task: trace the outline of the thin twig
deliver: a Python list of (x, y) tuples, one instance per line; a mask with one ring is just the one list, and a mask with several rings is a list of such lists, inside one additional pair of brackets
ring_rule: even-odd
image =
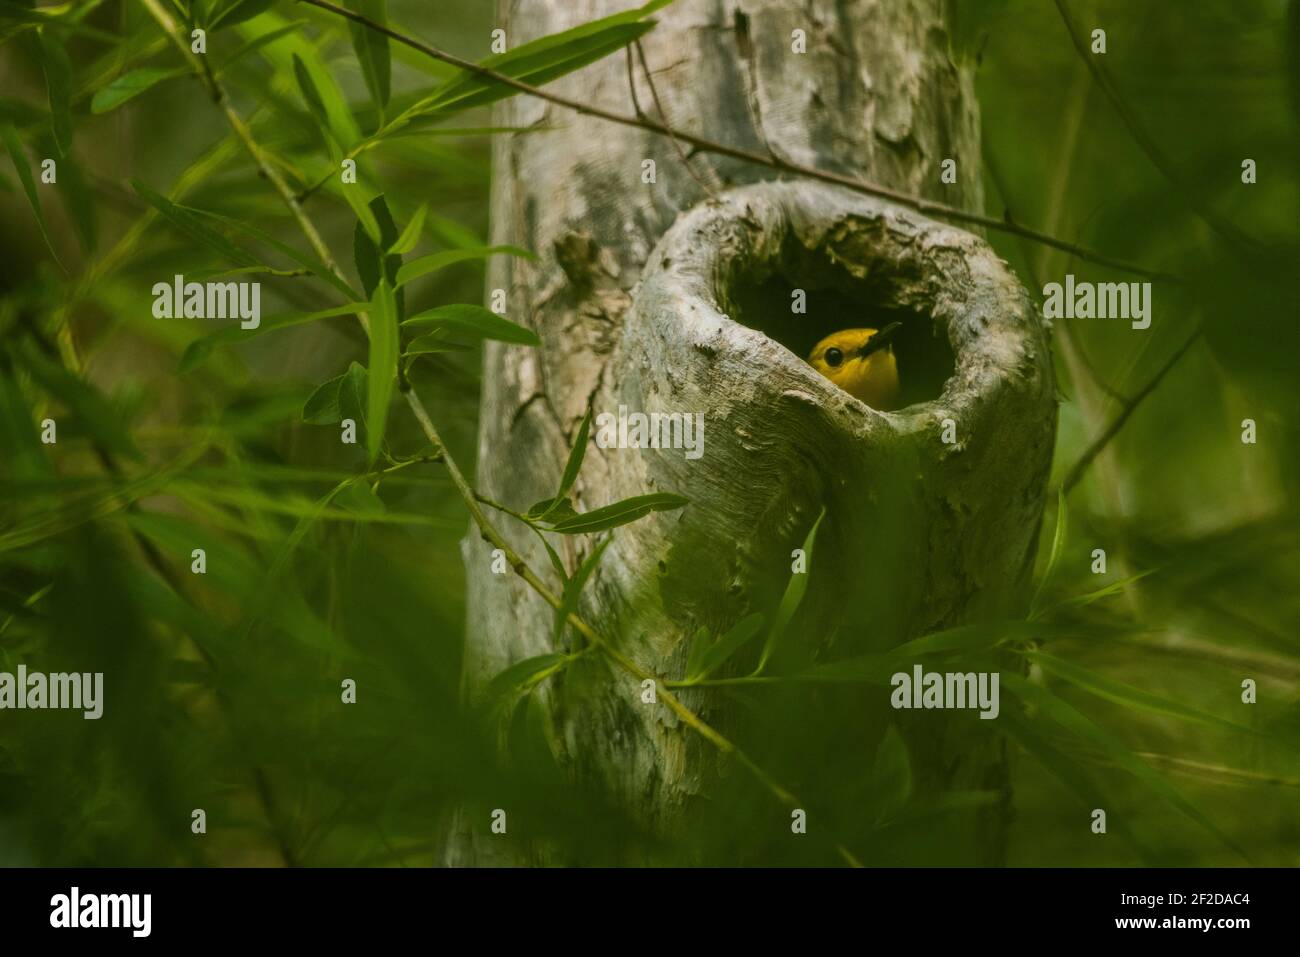
[[(669, 138), (684, 167), (692, 178), (712, 198), (717, 198), (717, 193), (714, 187), (709, 184), (696, 172), (677, 135), (672, 129), (669, 119), (660, 99), (650, 70), (647, 63), (641, 42), (638, 38), (634, 43), (638, 58), (656, 109), (664, 126), (669, 132)], [(705, 169), (713, 176), (713, 170), (706, 164)]]
[(363, 25), (432, 58), (587, 116), (677, 139), (690, 145), (695, 152), (709, 153), (767, 167), (775, 170), (842, 186), (856, 192), (890, 200), (925, 214), (1021, 236), (1101, 265), (1154, 279), (1182, 282), (1180, 277), (1124, 262), (1015, 223), (939, 203), (850, 176), (819, 169), (779, 157), (727, 145), (683, 131), (675, 131), (664, 124), (649, 118), (621, 114), (545, 90), (424, 43), (365, 16), (324, 0), (299, 0)]
[(1103, 65), (1100, 57), (1091, 53), (1082, 33), (1074, 21), (1064, 0), (1055, 0), (1055, 4), (1076, 50), (1097, 84), (1115, 109), (1130, 134), (1158, 171), (1175, 187), (1177, 192), (1200, 218), (1224, 239), (1244, 252), (1250, 253), (1258, 249), (1258, 243), (1202, 200), (1196, 190), (1191, 188), (1159, 145), (1148, 132), (1135, 112), (1119, 93), (1118, 87)]
[(1202, 334), (1203, 328), (1199, 325), (1183, 344), (1170, 357), (1145, 386), (1126, 402), (1120, 412), (1096, 440), (1088, 446), (1061, 482), (1061, 491), (1067, 493), (1076, 485), (1092, 462), (1123, 427), (1136, 409), (1156, 388), (1164, 378), (1177, 364)]

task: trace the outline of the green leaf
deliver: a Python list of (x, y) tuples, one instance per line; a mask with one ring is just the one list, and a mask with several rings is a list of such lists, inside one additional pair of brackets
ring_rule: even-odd
[(369, 462), (374, 463), (383, 439), (390, 403), (396, 380), (399, 351), (399, 338), (396, 301), (392, 287), (385, 278), (377, 286), (370, 313), (370, 345), (368, 369), (368, 417), (367, 447)]
[[(1108, 802), (1098, 786), (1067, 756), (1058, 749), (1047, 736), (1012, 708), (1003, 708), (994, 723), (997, 730), (1009, 738), (1035, 759), (1051, 774), (1059, 780), (1068, 794), (1077, 801), (1079, 806), (1089, 809), (1106, 807)], [(1119, 816), (1107, 822), (1131, 845), (1143, 860), (1149, 864), (1154, 862), (1154, 857)]]
[(201, 217), (185, 207), (176, 205), (138, 180), (132, 180), (133, 187), (140, 196), (153, 205), (168, 222), (194, 240), (209, 247), (227, 260), (239, 266), (249, 266), (264, 265), (256, 258), (205, 223)]
[(566, 667), (570, 660), (570, 656), (559, 654), (543, 654), (514, 663), (493, 677), (484, 691), (484, 701), (490, 707), (498, 707), (504, 704), (512, 704), (516, 698), (529, 692), (544, 680)]
[(144, 67), (121, 75), (95, 92), (91, 102), (91, 113), (102, 114), (110, 111), (147, 91), (159, 83), (169, 79), (187, 75), (188, 68), (176, 68)]
[(685, 682), (696, 682), (706, 678), (724, 664), (736, 652), (762, 630), (764, 615), (756, 613), (745, 617), (738, 622), (715, 642), (709, 645), (696, 659), (696, 671), (688, 671)]
[(303, 61), (295, 52), (292, 56), (293, 71), (298, 87), (309, 112), (317, 122), (323, 134), (329, 139), (331, 134), (329, 117), (323, 100), (314, 82)]
[(390, 253), (402, 255), (411, 251), (419, 241), (428, 209), (427, 204), (421, 204), (396, 241), (389, 250)]
[(806, 536), (802, 546), (806, 565), (804, 573), (792, 573), (784, 592), (772, 625), (765, 639), (760, 659), (755, 671), (756, 676), (762, 672), (780, 641), (803, 599), (812, 568), (811, 564), (817, 531), (826, 514), (824, 506)]
[(1108, 583), (1098, 588), (1082, 594), (1064, 599), (1054, 604), (1044, 611), (1044, 615), (1066, 608), (1087, 606), (1103, 599), (1123, 593), (1127, 586), (1154, 573), (1158, 569), (1150, 569), (1122, 579)]
[(1069, 661), (1040, 652), (1028, 652), (1027, 657), (1038, 664), (1046, 671), (1098, 697), (1126, 707), (1135, 707), (1144, 711), (1232, 731), (1254, 735), (1259, 733), (1254, 729), (1222, 719), (1207, 713), (1143, 691), (1093, 672)]
[(216, 70), (218, 75), (235, 63), (263, 47), (289, 34), (297, 32), (308, 21), (302, 20), (296, 20), (254, 38), (244, 44), (220, 63)]
[[(558, 648), (569, 614), (576, 612), (581, 593), (598, 564), (605, 550), (612, 541), (612, 535), (603, 539), (584, 560), (572, 578), (565, 581), (560, 608), (556, 610), (553, 630), (556, 644)], [(562, 567), (561, 576), (563, 581)]]
[(678, 509), (688, 504), (690, 499), (671, 493), (652, 493), (635, 497), (562, 520), (551, 525), (550, 530), (565, 534), (580, 534), (606, 530), (630, 523), (652, 512)]
[(64, 268), (51, 240), (34, 181), (23, 147), (12, 124), (4, 123), (0, 128), (0, 136), (3, 140), (36, 218), (39, 229), (53, 258), (60, 268)]
[[(647, 16), (666, 5), (671, 0), (654, 0), (640, 7), (597, 20), (526, 43), (512, 50), (486, 58), (480, 65), (535, 86), (542, 85), (599, 60), (633, 42), (653, 28), (653, 22), (642, 22)], [(382, 132), (387, 132), (414, 119), (440, 118), (454, 112), (489, 103), (514, 95), (518, 90), (499, 81), (463, 70), (405, 112)]]
[(452, 304), (434, 308), (407, 319), (402, 325), (419, 326), (432, 326), (439, 330), (457, 333), (477, 339), (489, 339), (532, 346), (540, 345), (540, 341), (536, 333), (477, 305), (467, 304)]
[(580, 426), (569, 455), (556, 496), (557, 501), (567, 500), (568, 495), (579, 473), (585, 457), (593, 414), (589, 408)]
[(1239, 846), (1195, 806), (1188, 801), (1159, 774), (1143, 762), (1126, 746), (1087, 718), (1064, 700), (1019, 675), (1004, 670), (1001, 674), (1001, 683), (1024, 702), (1037, 706), (1041, 714), (1055, 722), (1072, 734), (1095, 747), (1118, 766), (1130, 772), (1167, 803), (1220, 839), (1225, 845), (1246, 856)]
[(878, 824), (884, 823), (896, 816), (906, 804), (911, 794), (913, 783), (910, 761), (906, 747), (901, 735), (895, 726), (891, 724), (882, 739), (874, 758), (871, 783), (872, 802)]
[(578, 514), (571, 500), (567, 498), (548, 498), (540, 501), (531, 506), (524, 515), (530, 520), (539, 521), (544, 519), (552, 522), (556, 522)]
[(305, 403), (302, 412), (302, 420), (308, 424), (323, 425), (336, 424), (349, 417), (359, 422), (364, 420), (353, 414), (363, 408), (363, 397), (368, 396), (367, 370), (357, 362), (352, 362), (347, 372), (328, 381), (316, 389)]
[[(348, 23), (354, 49), (367, 86), (380, 116), (387, 105), (391, 94), (391, 63), (388, 36), (349, 19)], [(387, 24), (386, 0), (347, 0), (346, 5), (355, 12), (383, 25)]]
[(704, 657), (711, 644), (708, 629), (704, 627), (699, 627), (692, 638), (684, 673), (688, 676), (698, 674), (701, 668)]
[[(347, 103), (315, 47), (316, 40), (308, 32), (296, 31), (264, 46), (262, 56), (273, 65), (277, 73), (283, 72), (286, 76), (297, 73), (294, 58), (301, 62), (303, 72), (310, 81), (318, 99), (323, 103), (328, 120), (329, 140), (342, 150), (350, 150), (360, 137), (359, 129)], [(288, 21), (271, 10), (261, 16), (240, 24), (238, 30), (246, 39), (253, 39), (281, 30)]]
[(538, 258), (533, 254), (518, 247), (507, 245), (449, 250), (422, 257), (404, 265), (397, 272), (395, 285), (400, 287), (419, 277), (453, 264), (469, 260), (482, 259), (494, 254), (507, 254), (534, 261)]
[(43, 28), (40, 32), (40, 44), (42, 64), (45, 76), (54, 137), (61, 156), (69, 157), (72, 145), (72, 129), (70, 107), (71, 102), (72, 68), (64, 44), (50, 35), (49, 28)]
[(471, 345), (453, 342), (446, 340), (441, 333), (432, 333), (417, 337), (409, 342), (403, 351), (403, 356), (412, 356), (470, 351), (473, 347)]
[(178, 365), (178, 371), (185, 373), (191, 371), (208, 358), (217, 346), (239, 342), (280, 329), (333, 317), (355, 314), (359, 309), (354, 303), (310, 313), (294, 313), (281, 316), (263, 318), (257, 329), (228, 328), (193, 341), (185, 348)]
[[(384, 278), (395, 287), (395, 278), (402, 259), (400, 254), (382, 254), (381, 250), (392, 246), (397, 241), (397, 229), (384, 196), (380, 194), (373, 198), (365, 208), (377, 228), (378, 239), (373, 239), (368, 230), (360, 220), (354, 228), (354, 257), (357, 270), (367, 297), (373, 297), (374, 291), (380, 279)], [(399, 323), (405, 315), (405, 290), (397, 289), (395, 296)]]
[(212, 212), (191, 207), (177, 205), (177, 208), (205, 217), (216, 220), (231, 228), (241, 232), (277, 250), (318, 277), (332, 285), (351, 301), (356, 302), (368, 301), (369, 295), (361, 296), (341, 278), (321, 262), (276, 239), (262, 230), (245, 222)]
[(209, 20), (209, 32), (221, 27), (228, 27), (250, 19), (261, 14), (271, 8), (273, 0), (228, 0), (223, 4), (216, 5)]
[(141, 457), (114, 404), (95, 387), (44, 356), (34, 344), (25, 339), (17, 353), (36, 382), (47, 392), (65, 405), (91, 437), (111, 452), (137, 460)]
[(1056, 518), (1053, 541), (1047, 564), (1030, 603), (1029, 618), (1036, 617), (1040, 606), (1042, 597), (1055, 571), (1062, 553), (1066, 536), (1068, 514), (1064, 489), (1059, 489)]

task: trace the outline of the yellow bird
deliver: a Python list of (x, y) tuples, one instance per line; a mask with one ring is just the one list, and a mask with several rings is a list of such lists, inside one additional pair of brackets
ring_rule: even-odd
[(891, 343), (902, 323), (894, 322), (881, 329), (863, 328), (841, 330), (826, 337), (813, 348), (808, 361), (819, 373), (875, 410), (888, 411), (896, 409), (900, 390), (898, 370)]

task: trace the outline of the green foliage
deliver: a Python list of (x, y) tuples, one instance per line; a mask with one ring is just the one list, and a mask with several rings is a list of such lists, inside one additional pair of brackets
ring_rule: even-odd
[[(487, 215), (492, 138), (549, 135), (499, 127), (486, 107), (519, 92), (509, 84), (426, 60), (366, 28), (288, 1), (210, 0), (166, 5), (183, 23), (207, 26), (212, 73), (255, 145), (256, 161), (189, 65), (138, 4), (120, 18), (91, 3), (39, 8), (0, 0), (0, 49), (7, 85), (0, 107), (9, 267), (0, 283), (0, 669), (104, 670), (114, 702), (101, 721), (0, 721), (0, 864), (189, 864), (426, 865), (440, 861), (448, 816), (485, 813), (510, 794), (519, 850), (567, 863), (835, 864), (843, 847), (867, 864), (962, 864), (978, 859), (976, 820), (1005, 812), (1004, 795), (976, 779), (935, 786), (932, 715), (888, 708), (890, 681), (901, 670), (998, 671), (1004, 692), (999, 718), (943, 727), (1011, 757), (1015, 810), (1008, 859), (1012, 864), (1295, 864), (1300, 711), (1297, 351), (1293, 270), (1300, 218), (1300, 3), (1205, 1), (1174, 23), (1112, 0), (1096, 8), (1111, 37), (1102, 90), (1072, 45), (1054, 3), (953, 0), (951, 53), (976, 74), (984, 122), (985, 210), (1185, 277), (1155, 288), (1155, 323), (1146, 333), (1064, 321), (1052, 331), (1063, 407), (1051, 488), (1200, 322), (1204, 334), (1053, 509), (1025, 595), (972, 621), (956, 595), (953, 615), (896, 644), (871, 601), (938, 586), (899, 566), (875, 582), (840, 580), (861, 550), (883, 550), (912, 531), (882, 525), (877, 542), (842, 542), (833, 503), (789, 532), (810, 566), (760, 594), (723, 594), (735, 557), (725, 542), (699, 566), (722, 582), (716, 604), (675, 603), (679, 555), (666, 554), (660, 579), (630, 584), (628, 607), (608, 608), (610, 558), (694, 504), (670, 490), (605, 503), (588, 484), (592, 411), (577, 426), (566, 462), (538, 472), (537, 502), (486, 502), (510, 543), (528, 535), (544, 552), (552, 634), (518, 636), (519, 659), (463, 698), (466, 510), (440, 459), (452, 456), (474, 483), (481, 342), (533, 349), (552, 334), (527, 314), (499, 315), (480, 304), (487, 264), (499, 255), (530, 265), (551, 251), (490, 242)], [(652, 838), (600, 783), (575, 771), (551, 721), (557, 710), (580, 726), (584, 707), (612, 707), (637, 684), (611, 653), (679, 640), (660, 688), (720, 727), (748, 761), (801, 798), (815, 824), (798, 838), (743, 761), (724, 759), (672, 838)], [(542, 86), (623, 50), (653, 29), (657, 0), (481, 60), (507, 77)], [(152, 319), (147, 290), (181, 272), (192, 279), (237, 275), (260, 280), (267, 310), (257, 329)], [(350, 8), (474, 57), (484, 52), (491, 4), (458, 3), (432, 27), (423, 2), (351, 0)], [(1032, 292), (1068, 271), (1097, 282), (1118, 277), (1008, 236), (990, 236)], [(636, 602), (654, 593), (678, 616), (661, 633), (640, 634)], [(436, 448), (395, 392), (409, 386), (432, 408), (444, 445)], [(192, 806), (209, 809), (209, 840), (178, 840)], [(1106, 808), (1114, 842), (1088, 832), (1091, 809)], [(356, 421), (358, 448), (338, 442), (341, 420)], [(664, 726), (696, 748), (713, 747), (683, 725)], [(1258, 184), (1240, 183), (1244, 157), (1259, 162)], [(58, 159), (57, 184), (39, 181), (42, 159)], [(1259, 444), (1240, 442), (1242, 419), (1258, 422)], [(357, 681), (358, 705), (341, 703), (342, 680)], [(357, 160), (358, 183), (342, 184), (343, 159)], [(1258, 682), (1258, 703), (1242, 703), (1242, 680)], [(1092, 572), (1092, 550), (1105, 547), (1108, 570)], [(192, 549), (205, 550), (207, 572), (191, 572)], [(45, 419), (57, 421), (57, 443), (41, 441)]]

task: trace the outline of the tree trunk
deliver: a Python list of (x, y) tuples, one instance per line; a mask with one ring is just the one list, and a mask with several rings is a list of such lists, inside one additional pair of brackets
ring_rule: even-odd
[[(539, 331), (540, 349), (490, 344), (485, 359), (477, 484), (486, 496), (517, 509), (552, 495), (585, 410), (704, 413), (704, 455), (690, 460), (680, 450), (591, 448), (574, 493), (581, 511), (651, 491), (680, 492), (692, 503), (618, 530), (585, 591), (580, 613), (645, 668), (665, 680), (681, 678), (690, 639), (702, 625), (716, 635), (750, 612), (771, 613), (791, 570), (791, 555), (825, 507), (803, 611), (815, 625), (813, 656), (838, 658), (878, 650), (955, 623), (1015, 614), (1031, 569), (1055, 429), (1055, 400), (1046, 335), (1028, 297), (982, 239), (891, 204), (814, 182), (778, 182), (770, 169), (703, 155), (684, 163), (671, 141), (519, 96), (499, 108), (497, 126), (556, 128), (497, 137), (491, 240), (537, 250), (539, 263), (496, 258), (487, 285), (508, 290), (509, 315)], [(978, 113), (970, 76), (949, 60), (943, 0), (676, 0), (642, 43), (656, 90), (636, 71), (636, 100), (652, 116), (656, 92), (671, 125), (715, 139), (970, 209), (982, 209)], [(612, 670), (603, 681), (564, 687), (565, 675), (543, 693), (562, 756), (573, 772), (605, 781), (652, 828), (670, 832), (717, 772), (722, 759), (661, 705), (643, 705), (638, 681)], [(470, 607), (466, 682), (471, 693), (514, 661), (553, 650), (551, 610), (515, 576), (492, 574), (489, 546), (473, 533), (465, 541)], [(898, 360), (913, 403), (891, 415), (870, 411), (802, 361), (813, 342), (836, 329), (881, 324), (886, 317), (905, 322)], [(1008, 790), (1003, 751), (969, 714), (946, 715), (918, 730), (903, 722), (919, 792), (933, 794), (953, 787)], [(504, 0), (501, 22), (513, 46), (626, 8), (625, 0)], [(609, 109), (632, 112), (626, 59), (618, 54), (554, 84), (557, 91)], [(453, 863), (489, 863), (486, 818), (450, 841)], [(1007, 815), (1003, 806), (986, 816), (980, 859), (997, 862)], [(682, 701), (722, 728), (729, 724), (723, 698), (694, 689)], [(546, 553), (526, 529), (506, 528), (512, 542), (535, 569), (549, 569)], [(571, 571), (595, 545), (591, 535), (558, 543)], [(889, 716), (886, 689), (865, 688), (879, 730)], [(956, 160), (956, 183), (940, 182), (945, 159)], [(807, 314), (790, 311), (796, 289), (807, 294)], [(806, 53), (791, 50), (796, 29), (806, 34)], [(655, 182), (644, 183), (645, 160), (654, 160)]]

